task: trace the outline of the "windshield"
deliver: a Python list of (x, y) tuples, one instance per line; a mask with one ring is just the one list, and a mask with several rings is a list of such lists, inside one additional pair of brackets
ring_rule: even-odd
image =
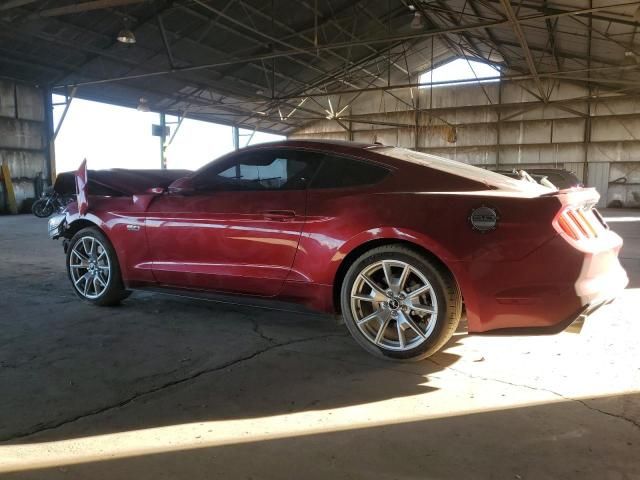
[(502, 190), (519, 191), (525, 190), (534, 193), (547, 193), (553, 189), (534, 183), (510, 178), (501, 174), (461, 162), (429, 154), (398, 147), (382, 147), (375, 150), (376, 152), (401, 160), (425, 166), (452, 174), (471, 179)]

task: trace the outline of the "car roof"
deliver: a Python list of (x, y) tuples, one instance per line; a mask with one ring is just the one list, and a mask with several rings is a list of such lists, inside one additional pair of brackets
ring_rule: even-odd
[(343, 148), (348, 148), (360, 150), (365, 149), (370, 149), (384, 146), (379, 143), (371, 143), (337, 140), (309, 139), (310, 140), (298, 139), (293, 139), (291, 140), (283, 140), (271, 142), (267, 142), (242, 148), (241, 150), (244, 151), (252, 149), (269, 148), (282, 148), (286, 147), (309, 148), (318, 148), (318, 149), (330, 151), (334, 149), (333, 147)]

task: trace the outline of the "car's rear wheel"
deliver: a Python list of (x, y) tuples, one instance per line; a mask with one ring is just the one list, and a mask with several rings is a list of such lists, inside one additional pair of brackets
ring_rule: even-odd
[(121, 279), (120, 269), (115, 251), (106, 236), (96, 228), (90, 227), (78, 231), (71, 240), (67, 252), (67, 271), (75, 292), (82, 299), (97, 305), (106, 306), (118, 304), (122, 300), (128, 296)]
[(455, 331), (460, 319), (462, 307), (462, 299), (456, 283), (451, 274), (439, 264), (410, 248), (400, 245), (389, 245), (372, 249), (361, 256), (353, 263), (347, 272), (341, 288), (341, 306), (346, 325), (354, 338), (367, 350), (376, 355), (399, 360), (418, 360), (426, 358), (443, 348)]

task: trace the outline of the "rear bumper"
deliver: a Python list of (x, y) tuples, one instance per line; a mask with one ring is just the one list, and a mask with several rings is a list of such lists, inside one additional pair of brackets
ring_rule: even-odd
[(507, 327), (475, 333), (485, 335), (554, 335), (566, 330), (579, 333), (586, 319), (602, 307), (612, 302), (615, 299), (609, 299), (583, 306), (576, 312), (560, 322), (546, 326), (518, 327)]
[(622, 239), (615, 233), (608, 231), (600, 240), (597, 246), (588, 252), (577, 249), (558, 236), (525, 258), (515, 262), (470, 262), (467, 280), (472, 284), (462, 291), (472, 292), (465, 299), (470, 334), (498, 330), (504, 330), (510, 333), (552, 333), (564, 330), (569, 325), (615, 299), (628, 283), (628, 278), (618, 259), (618, 253), (622, 245)]
[(575, 291), (582, 305), (593, 305), (607, 302), (615, 298), (627, 285), (629, 281), (628, 276), (618, 260), (618, 251), (622, 245), (622, 241), (619, 236), (612, 232), (609, 233), (614, 236), (613, 241), (617, 238), (620, 241), (615, 243), (614, 247), (590, 254), (585, 254), (580, 274), (575, 284)]

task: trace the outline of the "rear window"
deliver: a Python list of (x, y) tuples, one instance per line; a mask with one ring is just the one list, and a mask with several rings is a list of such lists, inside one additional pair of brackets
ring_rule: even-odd
[(537, 183), (513, 179), (500, 174), (461, 162), (425, 153), (397, 147), (383, 147), (375, 150), (375, 152), (404, 161), (424, 166), (472, 180), (477, 182), (481, 182), (490, 187), (513, 191), (527, 191), (533, 194), (544, 194), (555, 190), (538, 184)]
[(376, 184), (386, 177), (390, 172), (385, 168), (364, 162), (337, 156), (326, 155), (311, 185), (311, 188), (344, 188)]

